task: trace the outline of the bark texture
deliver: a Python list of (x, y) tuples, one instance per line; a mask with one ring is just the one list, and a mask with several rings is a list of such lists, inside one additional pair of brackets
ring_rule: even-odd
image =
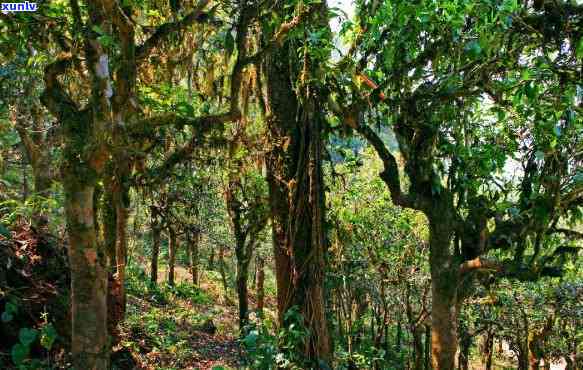
[(455, 369), (455, 357), (457, 349), (457, 323), (458, 319), (457, 304), (457, 297), (458, 269), (453, 259), (451, 245), (453, 233), (447, 222), (438, 222), (430, 220), (430, 260), (432, 284), (432, 325), (431, 329), (432, 337), (432, 364), (435, 369)]
[(93, 193), (94, 189), (92, 185), (82, 185), (71, 180), (65, 182), (66, 196), (65, 208), (68, 226), (69, 244), (69, 257), (71, 266), (72, 330), (72, 349), (74, 367), (78, 369), (107, 369), (109, 365), (109, 353), (107, 329), (107, 278), (106, 265), (103, 253), (98, 246), (94, 229), (93, 200)]
[(316, 110), (320, 105), (313, 96), (301, 105), (291, 82), (296, 76), (290, 76), (289, 58), (295, 58), (295, 49), (286, 45), (266, 57), (264, 65), (266, 87), (265, 102), (269, 141), (273, 146), (266, 156), (267, 178), (269, 186), (273, 233), (274, 254), (276, 269), (278, 312), (280, 324), (285, 325), (284, 315), (292, 307), (297, 306), (304, 319), (304, 324), (311, 333), (306, 343), (305, 352), (306, 358), (311, 361), (321, 360), (328, 361), (331, 355), (331, 346), (325, 312), (324, 285), (325, 248), (323, 227), (324, 215), (324, 192), (321, 163), (322, 143), (322, 114)]

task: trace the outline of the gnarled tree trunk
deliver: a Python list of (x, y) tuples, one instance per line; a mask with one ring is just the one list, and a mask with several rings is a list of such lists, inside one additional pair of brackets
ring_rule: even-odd
[(79, 183), (77, 178), (72, 174), (65, 177), (64, 185), (66, 194), (65, 206), (68, 229), (69, 245), (69, 255), (71, 270), (71, 295), (72, 339), (71, 343), (74, 367), (80, 369), (107, 369), (109, 365), (109, 353), (107, 329), (107, 282), (106, 263), (98, 245), (94, 227), (93, 199), (94, 185)]
[(331, 355), (331, 346), (325, 312), (324, 287), (324, 255), (325, 251), (323, 227), (324, 207), (324, 190), (322, 180), (321, 156), (322, 144), (321, 118), (316, 111), (316, 102), (309, 102), (301, 108), (303, 112), (298, 120), (298, 101), (290, 81), (288, 53), (293, 53), (290, 49), (283, 47), (273, 55), (268, 56), (265, 65), (266, 87), (266, 111), (270, 142), (274, 144), (267, 156), (267, 179), (269, 186), (273, 233), (273, 240), (276, 269), (278, 312), (280, 324), (285, 326), (284, 315), (292, 306), (297, 306), (304, 319), (304, 324), (311, 333), (306, 342), (305, 354), (308, 361), (329, 360)]
[[(325, 207), (322, 168), (323, 113), (321, 108), (327, 97), (304, 79), (319, 68), (319, 61), (306, 53), (303, 58), (297, 58), (297, 45), (286, 42), (265, 57), (262, 67), (265, 81), (265, 109), (270, 149), (266, 154), (267, 180), (269, 187), (273, 234), (273, 244), (276, 269), (278, 312), (280, 325), (287, 326), (284, 316), (291, 307), (297, 307), (310, 334), (305, 343), (304, 354), (306, 361), (312, 366), (320, 361), (330, 362), (332, 349), (326, 317), (326, 302), (324, 296), (325, 247), (324, 222)], [(327, 4), (323, 1), (310, 6), (311, 22), (324, 29), (328, 26)], [(285, 20), (288, 10), (280, 5), (273, 9)], [(301, 103), (298, 94), (304, 95)]]

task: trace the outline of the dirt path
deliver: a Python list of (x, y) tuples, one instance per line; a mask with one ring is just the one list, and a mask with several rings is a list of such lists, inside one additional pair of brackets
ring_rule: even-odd
[(158, 284), (159, 290), (147, 290), (141, 282), (133, 283), (132, 289), (128, 289), (128, 309), (125, 321), (122, 326), (121, 340), (112, 359), (117, 369), (194, 369), (209, 370), (214, 368), (235, 369), (240, 367), (241, 357), (239, 344), (235, 332), (237, 327), (236, 308), (225, 303), (221, 297), (223, 293), (215, 282), (202, 280), (201, 285), (202, 289), (197, 289), (190, 284), (188, 271), (181, 267), (176, 267), (176, 290), (171, 290), (165, 286), (165, 271), (160, 271)]

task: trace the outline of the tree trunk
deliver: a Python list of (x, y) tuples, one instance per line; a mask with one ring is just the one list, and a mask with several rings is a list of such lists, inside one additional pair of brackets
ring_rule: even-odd
[[(23, 204), (29, 196), (30, 194), (29, 186), (28, 181), (28, 176), (26, 162), (24, 159), (21, 163), (22, 179), (23, 177), (22, 188), (22, 195), (21, 197)], [(24, 150), (23, 148), (23, 150), (22, 156), (23, 158), (26, 154)]]
[(256, 261), (257, 274), (256, 275), (256, 289), (257, 305), (256, 310), (259, 317), (263, 317), (264, 301), (265, 293), (264, 288), (265, 274), (264, 267), (264, 263), (265, 263), (263, 258), (259, 257)]
[(518, 355), (518, 369), (521, 370), (527, 370), (529, 369), (529, 365), (528, 352), (525, 352), (521, 351)]
[(400, 315), (397, 322), (397, 330), (395, 342), (395, 349), (397, 353), (400, 353), (401, 351), (402, 330), (401, 319)]
[(199, 276), (198, 270), (199, 256), (200, 231), (196, 231), (193, 236), (190, 247), (190, 270), (192, 278), (192, 281), (195, 286), (199, 286), (199, 280), (198, 276)]
[(423, 365), (424, 349), (422, 339), (422, 332), (421, 327), (415, 327), (412, 331), (413, 340), (414, 358), (414, 362), (413, 369), (418, 370), (423, 370)]
[(518, 340), (519, 349), (518, 358), (518, 366), (519, 370), (529, 370), (529, 347), (531, 336), (529, 325), (528, 317), (524, 309), (520, 308), (521, 313), (522, 327), (523, 333), (520, 334)]
[(110, 180), (105, 179), (105, 194), (103, 198), (102, 217), (103, 231), (103, 235), (106, 253), (107, 253), (109, 270), (114, 275), (117, 271), (116, 247), (117, 233), (117, 228), (116, 213), (113, 195), (114, 191)]
[(432, 287), (432, 355), (433, 369), (455, 369), (455, 357), (457, 349), (457, 322), (458, 318), (457, 303), (458, 264), (456, 264), (451, 252), (451, 242), (454, 228), (447, 222), (454, 218), (448, 218), (448, 212), (441, 209), (435, 209), (429, 221), (430, 225), (430, 260)]
[(488, 330), (484, 339), (483, 348), (482, 350), (484, 367), (485, 370), (491, 370), (492, 368), (492, 361), (494, 341), (494, 333), (490, 330)]
[(107, 369), (109, 365), (109, 356), (107, 322), (107, 283), (106, 264), (99, 249), (94, 227), (93, 198), (94, 186), (87, 184), (78, 184), (79, 179), (72, 175), (65, 178), (64, 185), (66, 194), (65, 207), (68, 227), (69, 245), (69, 255), (71, 271), (71, 302), (72, 334), (71, 349), (73, 356), (73, 368), (78, 369)]
[(153, 285), (157, 285), (158, 269), (158, 260), (160, 248), (160, 236), (161, 232), (158, 225), (153, 223), (152, 228), (152, 248), (151, 263), (150, 280)]
[(424, 358), (424, 369), (426, 370), (430, 370), (431, 368), (431, 328), (429, 325), (425, 325), (425, 340), (424, 345), (425, 348), (424, 353), (425, 351)]
[(537, 341), (537, 337), (536, 335), (531, 333), (528, 340), (528, 356), (529, 370), (539, 370), (540, 366), (540, 358), (537, 356), (538, 348), (536, 348), (538, 345)]
[(571, 357), (569, 356), (565, 356), (565, 360), (566, 364), (565, 370), (576, 370), (575, 364)]
[(214, 249), (211, 249), (210, 254), (208, 260), (208, 270), (214, 271), (213, 270), (215, 269), (215, 253)]
[(470, 350), (472, 342), (472, 337), (466, 333), (464, 333), (460, 342), (460, 347), (458, 359), (458, 368), (461, 370), (469, 370), (469, 360)]
[(306, 340), (304, 354), (307, 362), (329, 361), (331, 356), (331, 344), (325, 312), (324, 288), (325, 250), (323, 224), (325, 210), (321, 160), (322, 142), (321, 113), (316, 111), (321, 102), (307, 101), (300, 108), (291, 80), (296, 78), (290, 75), (289, 56), (296, 51), (287, 45), (266, 57), (265, 63), (266, 91), (266, 118), (271, 149), (266, 155), (267, 177), (269, 187), (273, 234), (273, 242), (276, 271), (278, 314), (280, 324), (285, 326), (284, 314), (293, 306), (297, 306), (311, 335)]
[(167, 282), (169, 286), (175, 286), (175, 258), (176, 260), (177, 239), (175, 231), (171, 228), (168, 228), (169, 238), (169, 250), (168, 271), (168, 275)]
[(128, 220), (129, 216), (125, 197), (130, 197), (127, 193), (127, 189), (114, 194), (116, 218), (116, 241), (115, 245), (116, 255), (116, 280), (118, 280), (119, 288), (119, 303), (122, 310), (122, 320), (125, 315), (126, 309), (125, 276), (127, 256), (127, 234)]
[(219, 268), (219, 273), (220, 273), (225, 295), (224, 299), (227, 304), (230, 300), (229, 299), (228, 285), (229, 286), (227, 279), (226, 271), (226, 267), (224, 259), (224, 255), (225, 251), (223, 247), (221, 245), (219, 252), (218, 258)]
[(248, 269), (251, 256), (247, 256), (245, 252), (239, 249), (245, 249), (244, 239), (241, 246), (238, 240), (236, 249), (237, 259), (237, 275), (236, 280), (239, 311), (239, 329), (242, 335), (245, 327), (248, 323)]

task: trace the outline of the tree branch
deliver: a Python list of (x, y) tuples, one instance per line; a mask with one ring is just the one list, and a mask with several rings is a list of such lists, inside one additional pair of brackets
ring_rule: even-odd
[(41, 101), (45, 106), (57, 119), (61, 120), (65, 117), (79, 113), (77, 105), (64, 89), (58, 79), (72, 64), (72, 58), (70, 54), (65, 54), (60, 57), (54, 62), (48, 65), (45, 69), (44, 75), (45, 89), (41, 96)]
[(491, 270), (497, 273), (497, 276), (512, 279), (516, 279), (520, 281), (535, 281), (542, 277), (562, 277), (563, 271), (560, 267), (548, 266), (545, 263), (550, 262), (558, 255), (568, 253), (577, 253), (579, 248), (566, 248), (564, 251), (559, 248), (550, 257), (546, 259), (538, 266), (532, 266), (521, 264), (517, 264), (512, 260), (497, 261), (480, 257), (466, 261), (460, 264), (458, 272), (462, 276), (474, 271), (485, 270)]
[(487, 259), (481, 257), (477, 257), (477, 258), (463, 262), (459, 267), (459, 271), (460, 275), (466, 274), (472, 271), (481, 270), (489, 270), (502, 271), (503, 267), (502, 264), (498, 261)]
[(245, 65), (256, 63), (260, 61), (263, 56), (269, 53), (278, 47), (282, 45), (288, 33), (300, 24), (306, 14), (308, 14), (308, 9), (304, 9), (290, 21), (282, 24), (278, 30), (275, 33), (272, 39), (261, 49), (254, 54), (246, 57), (241, 60), (241, 64), (244, 66)]
[(195, 134), (202, 135), (206, 134), (212, 131), (218, 131), (222, 132), (224, 129), (224, 124), (233, 120), (237, 117), (231, 112), (196, 117), (194, 118), (186, 117), (171, 113), (152, 117), (139, 121), (131, 126), (130, 130), (135, 133), (150, 132), (152, 129), (162, 127), (169, 126), (182, 127), (189, 126), (195, 129)]
[(143, 63), (150, 55), (153, 49), (157, 48), (173, 34), (182, 30), (195, 23), (204, 21), (203, 10), (211, 0), (200, 0), (193, 11), (180, 20), (179, 21), (166, 23), (158, 27), (152, 36), (136, 49), (136, 60), (138, 64)]
[(385, 182), (389, 189), (394, 203), (402, 207), (415, 209), (419, 210), (423, 209), (413, 197), (408, 194), (403, 193), (401, 189), (400, 178), (397, 162), (395, 158), (390, 152), (380, 137), (366, 124), (359, 124), (356, 128), (359, 133), (366, 138), (370, 145), (372, 145), (382, 161), (384, 165), (384, 169), (380, 174), (381, 179)]

